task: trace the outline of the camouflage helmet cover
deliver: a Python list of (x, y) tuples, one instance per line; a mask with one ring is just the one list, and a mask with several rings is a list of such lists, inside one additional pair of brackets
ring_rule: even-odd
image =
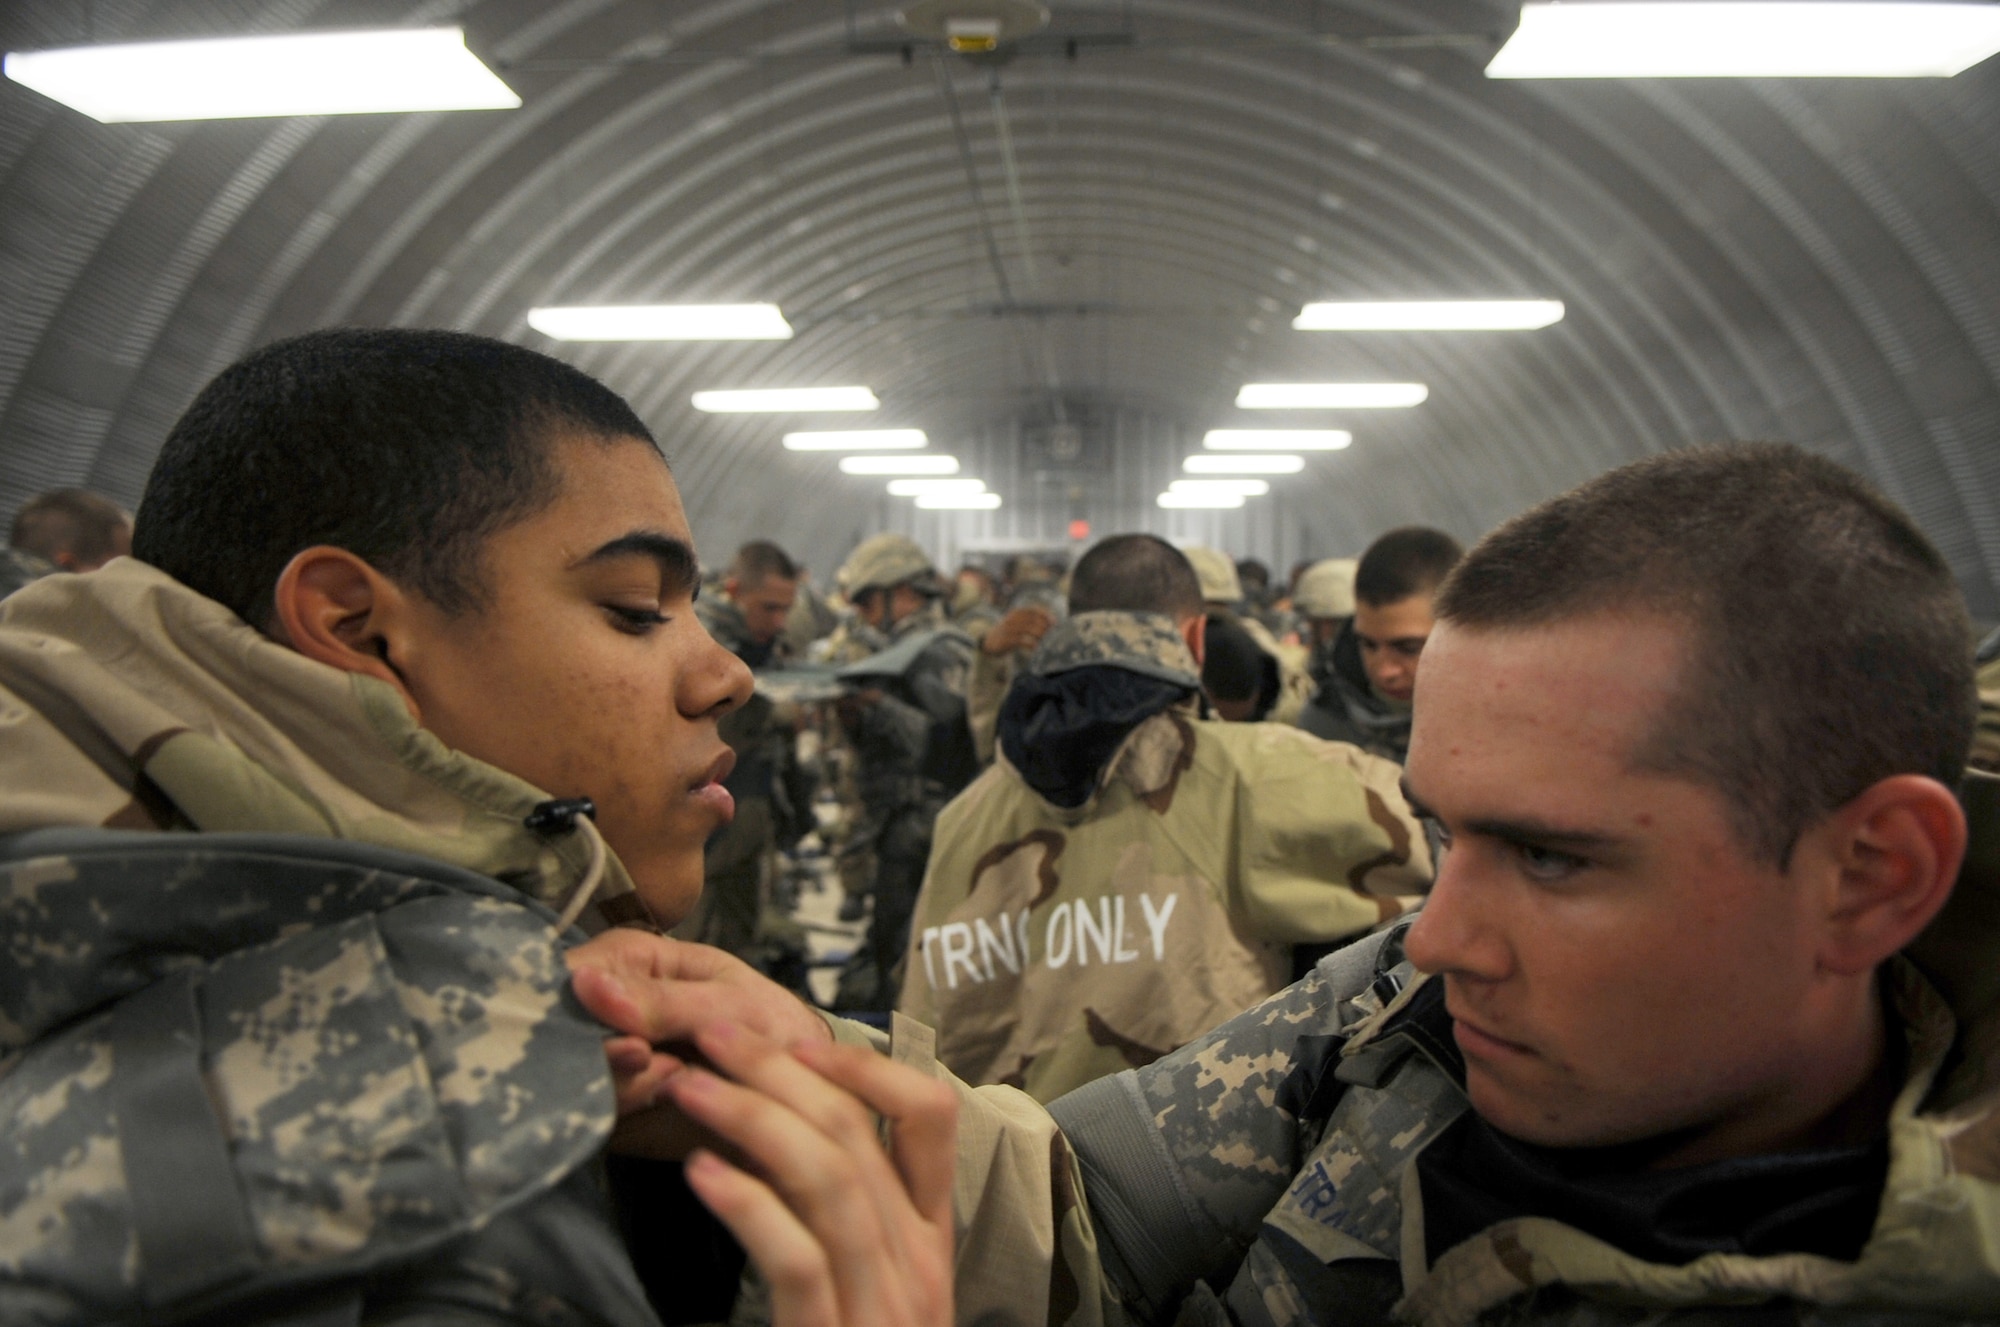
[[(838, 572), (838, 582), (842, 592), (851, 600), (870, 589), (887, 588), (917, 580), (934, 580), (936, 575), (931, 559), (914, 541), (900, 534), (886, 533), (869, 538), (856, 547)], [(930, 590), (938, 587), (926, 585), (918, 588)]]
[(1234, 563), (1227, 555), (1213, 548), (1200, 545), (1188, 545), (1181, 550), (1195, 570), (1200, 584), (1203, 599), (1208, 602), (1237, 603), (1243, 600), (1244, 596), (1239, 576)]
[(1309, 618), (1334, 618), (1352, 616), (1355, 611), (1354, 583), (1358, 560), (1349, 558), (1329, 558), (1315, 563), (1302, 574), (1293, 597), (1294, 607)]

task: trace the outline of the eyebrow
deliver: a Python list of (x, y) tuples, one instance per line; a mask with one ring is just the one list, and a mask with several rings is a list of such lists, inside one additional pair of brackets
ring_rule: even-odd
[[(1625, 840), (1618, 836), (1597, 831), (1568, 828), (1536, 819), (1475, 818), (1466, 822), (1464, 828), (1466, 832), (1511, 843), (1563, 849), (1600, 850), (1622, 846)], [(1400, 790), (1417, 818), (1441, 822), (1437, 814), (1415, 795), (1406, 778), (1399, 781)]]
[(658, 532), (641, 530), (627, 533), (600, 546), (572, 564), (575, 569), (624, 558), (638, 557), (651, 559), (658, 567), (662, 580), (662, 596), (671, 599), (693, 594), (700, 584), (699, 561), (693, 548), (684, 540)]

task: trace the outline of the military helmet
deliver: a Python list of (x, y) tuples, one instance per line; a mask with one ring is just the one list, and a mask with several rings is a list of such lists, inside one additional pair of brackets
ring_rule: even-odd
[(1210, 602), (1237, 603), (1245, 598), (1234, 562), (1225, 554), (1208, 546), (1191, 545), (1181, 549), (1197, 573), (1203, 599)]
[(1300, 576), (1293, 598), (1294, 608), (1309, 618), (1334, 618), (1352, 616), (1355, 611), (1354, 583), (1358, 560), (1349, 558), (1330, 558), (1314, 563)]
[(838, 584), (850, 601), (871, 589), (885, 589), (911, 581), (925, 581), (916, 588), (935, 593), (935, 571), (930, 558), (914, 541), (900, 534), (885, 533), (869, 538), (856, 547), (838, 573)]

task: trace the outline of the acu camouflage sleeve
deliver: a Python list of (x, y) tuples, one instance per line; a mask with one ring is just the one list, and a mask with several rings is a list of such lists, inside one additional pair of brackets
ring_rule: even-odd
[(1105, 1297), (1138, 1324), (1169, 1323), (1198, 1280), (1225, 1286), (1314, 1142), (1280, 1103), (1280, 1086), (1292, 1071), (1302, 1038), (1337, 1036), (1362, 1015), (1349, 1003), (1371, 986), (1387, 934), (1367, 938), (1326, 957), (1308, 977), (1188, 1046), (1142, 1069), (1099, 1080), (1053, 1102), (1049, 1109), (1080, 1164), (1085, 1204)]

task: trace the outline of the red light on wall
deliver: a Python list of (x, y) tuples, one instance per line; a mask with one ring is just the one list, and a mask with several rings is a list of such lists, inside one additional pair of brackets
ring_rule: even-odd
[(1091, 529), (1089, 521), (1084, 519), (1074, 519), (1069, 524), (1068, 531), (1070, 539), (1074, 541), (1081, 541), (1090, 538)]

